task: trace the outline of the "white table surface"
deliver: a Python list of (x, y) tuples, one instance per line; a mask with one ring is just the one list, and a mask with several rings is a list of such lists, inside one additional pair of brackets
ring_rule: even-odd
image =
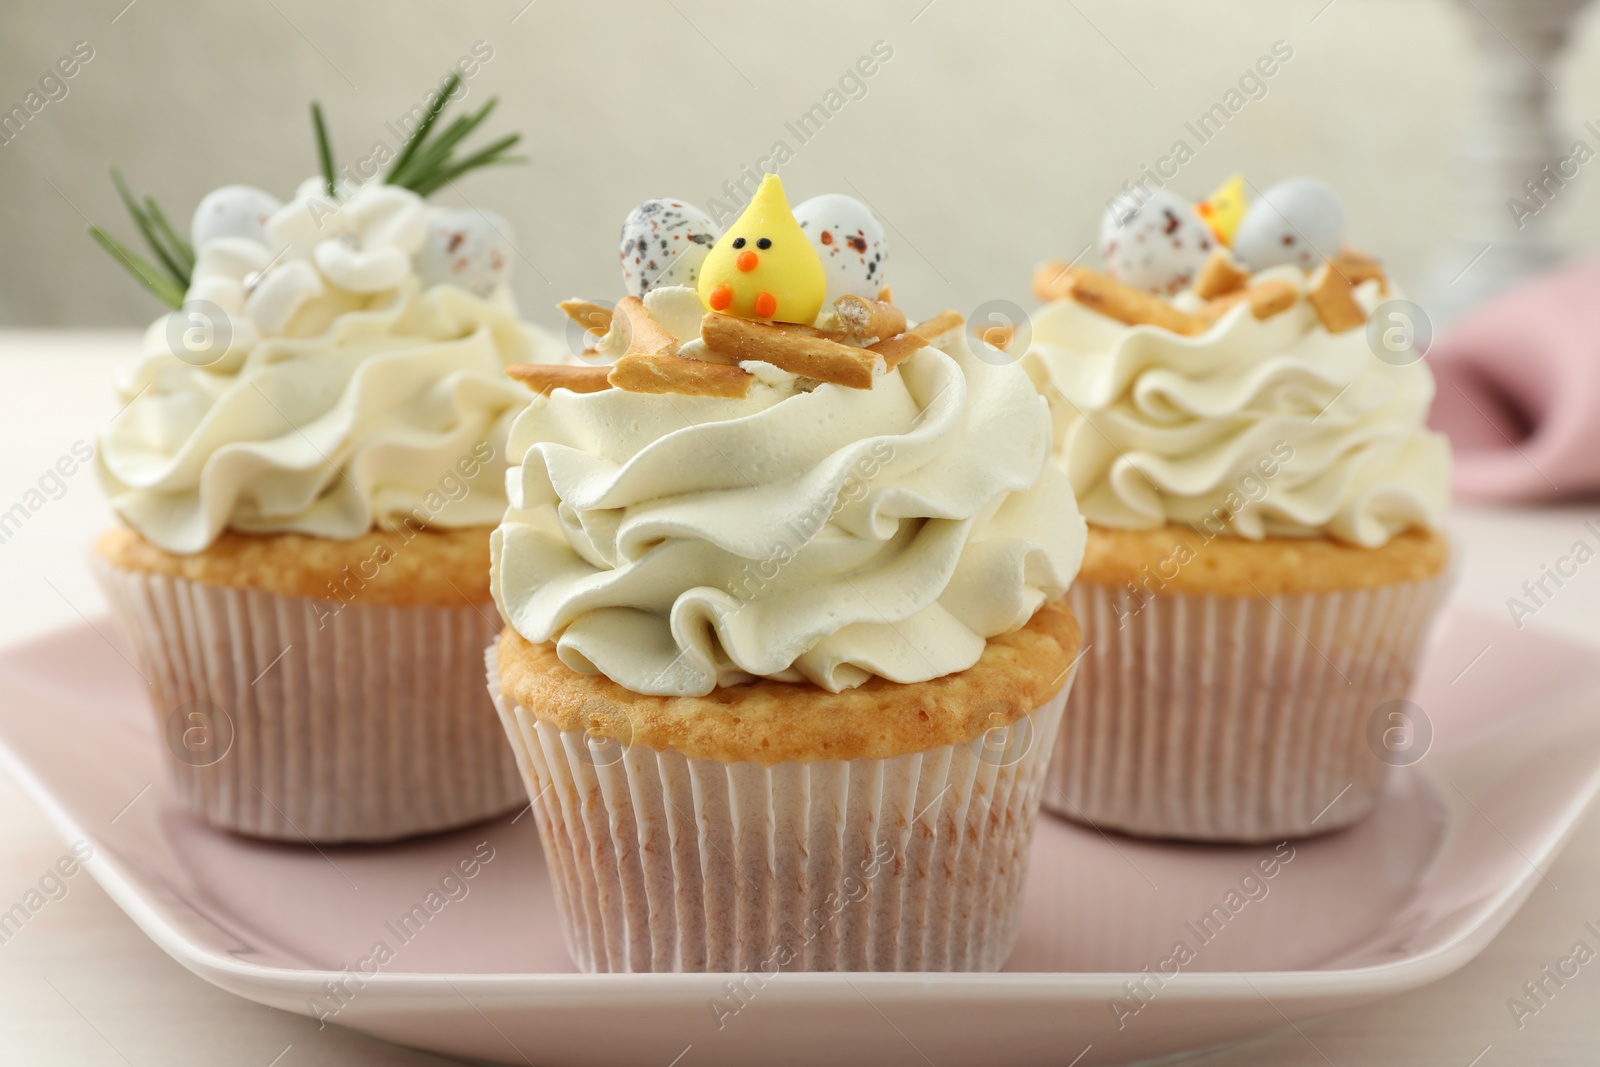
[[(0, 948), (0, 1065), (123, 1065), (279, 1067), (442, 1064), (452, 1061), (402, 1049), (235, 998), (192, 976), (148, 941), (90, 878), (73, 878), (70, 893)], [(1600, 813), (1592, 813), (1522, 910), (1480, 957), (1457, 973), (1423, 990), (1269, 1033), (1242, 1045), (1186, 1060), (1195, 1065), (1395, 1064), (1485, 1067), (1600, 1063), (1600, 969), (1588, 966), (1519, 1031), (1506, 1004), (1544, 966), (1569, 953), (1585, 921), (1600, 919)], [(113, 364), (136, 345), (133, 334), (0, 332), (0, 510), (7, 508), (80, 439), (90, 441), (117, 409), (109, 384)], [(9, 643), (101, 613), (103, 604), (83, 566), (84, 553), (109, 514), (91, 470), (82, 470), (0, 548), (0, 642)], [(1450, 524), (1464, 558), (1459, 598), (1492, 610), (1506, 611), (1506, 599), (1583, 534), (1583, 522), (1600, 519), (1600, 505), (1530, 510), (1459, 509)], [(18, 899), (65, 849), (41, 813), (0, 775), (0, 900)], [(1600, 564), (1582, 569), (1538, 614), (1535, 623), (1600, 643)], [(1515, 657), (1517, 649), (1493, 647), (1487, 655)]]

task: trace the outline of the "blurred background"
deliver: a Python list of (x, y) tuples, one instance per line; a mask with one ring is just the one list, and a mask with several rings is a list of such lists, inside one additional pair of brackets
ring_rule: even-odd
[[(397, 0), (379, 6), (276, 0), (204, 5), (167, 0), (97, 0), (81, 3), (0, 5), (0, 119), (20, 106), (27, 120), (0, 124), (0, 326), (132, 326), (152, 320), (162, 308), (84, 235), (90, 219), (135, 239), (106, 174), (113, 163), (182, 224), (205, 191), (245, 181), (285, 198), (317, 165), (306, 105), (321, 100), (342, 163), (399, 143), (393, 127), (461, 57), (488, 55), (467, 83), (469, 104), (498, 93), (502, 106), (480, 137), (522, 130), (530, 164), (475, 174), (437, 198), (496, 209), (513, 222), (519, 254), (514, 290), (530, 319), (553, 324), (557, 298), (618, 295), (617, 228), (635, 202), (666, 195), (705, 204), (784, 141), (793, 156), (781, 169), (793, 201), (834, 190), (868, 201), (888, 223), (896, 296), (916, 312), (999, 297), (1027, 300), (1030, 268), (1045, 257), (1074, 258), (1091, 240), (1107, 198), (1183, 140), (1194, 150), (1170, 186), (1198, 198), (1238, 170), (1262, 188), (1288, 175), (1323, 176), (1346, 198), (1353, 242), (1387, 258), (1403, 287), (1417, 297), (1465, 292), (1449, 282), (1495, 266), (1471, 227), (1506, 225), (1515, 169), (1469, 196), (1462, 150), (1482, 114), (1489, 79), (1510, 95), (1551, 95), (1561, 156), (1600, 114), (1600, 32), (1590, 11), (1576, 18), (1564, 51), (1547, 54), (1518, 28), (1511, 0), (1085, 0), (990, 3), (955, 0), (774, 4), (728, 0), (640, 0), (610, 4), (517, 0), (448, 5)], [(1579, 172), (1518, 233), (1581, 251), (1600, 239), (1600, 180)], [(1233, 90), (1243, 102), (1203, 144), (1189, 127)], [(1239, 83), (1276, 45), (1281, 61), (1272, 77)], [(90, 56), (71, 77), (40, 83), (76, 50)], [(820, 103), (828, 118), (801, 130), (797, 120)], [(1528, 1), (1527, 8), (1581, 8), (1574, 0)], [(1498, 47), (1514, 66), (1485, 64), (1484, 48)]]

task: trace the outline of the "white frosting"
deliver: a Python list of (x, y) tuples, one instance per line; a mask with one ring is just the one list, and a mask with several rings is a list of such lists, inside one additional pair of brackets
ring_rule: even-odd
[(1020, 628), (1045, 601), (1064, 592), (1080, 564), (1086, 532), (1064, 477), (1048, 462), (1050, 418), (1043, 402), (1016, 367), (984, 364), (958, 340), (947, 352), (925, 347), (866, 391), (825, 384), (803, 393), (792, 378), (759, 376), (745, 399), (650, 395), (611, 390), (582, 395), (563, 390), (533, 400), (512, 429), (508, 513), (493, 539), (493, 589), (503, 617), (531, 642), (554, 641), (562, 662), (582, 673), (601, 673), (636, 693), (700, 695), (759, 676), (844, 690), (875, 676), (913, 683), (965, 669), (977, 661), (987, 638)]
[[(1450, 458), (1447, 440), (1424, 427), (1435, 384), (1424, 362), (1396, 367), (1374, 356), (1361, 329), (1330, 335), (1305, 301), (1262, 321), (1241, 303), (1201, 336), (1187, 337), (1149, 326), (1128, 327), (1068, 300), (1047, 305), (1034, 318), (1031, 345), (1023, 364), (1050, 404), (1055, 426), (1055, 456), (1071, 481), (1086, 519), (1106, 527), (1153, 528), (1172, 521), (1245, 538), (1324, 535), (1373, 548), (1413, 525), (1437, 527), (1447, 506)], [(1257, 275), (1256, 282), (1282, 277), (1304, 290), (1305, 274), (1286, 266)], [(1379, 300), (1376, 281), (1359, 286), (1355, 296), (1369, 311)]]
[[(410, 259), (426, 236), (426, 213), (416, 195), (390, 186), (366, 185), (341, 206), (316, 199), (316, 186), (308, 182), (300, 196), (267, 220), (264, 242), (238, 236), (214, 237), (200, 248), (186, 306), (148, 329), (140, 355), (117, 380), (126, 407), (103, 433), (98, 461), (102, 481), (118, 514), (152, 542), (173, 552), (198, 552), (226, 529), (349, 538), (409, 519), (447, 527), (495, 523), (504, 511), (505, 441), (511, 421), (527, 400), (527, 391), (502, 373), (509, 363), (563, 361), (558, 340), (520, 321), (505, 287), (485, 300), (451, 284), (423, 289)], [(193, 323), (198, 299), (212, 302), (223, 315), (210, 325), (224, 341), (196, 356), (180, 340)]]

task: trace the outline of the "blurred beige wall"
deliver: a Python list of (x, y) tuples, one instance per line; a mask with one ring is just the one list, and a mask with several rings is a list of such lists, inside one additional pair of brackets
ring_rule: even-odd
[[(249, 0), (205, 5), (166, 0), (12, 3), (0, 7), (0, 111), (10, 110), (81, 40), (94, 54), (0, 153), (0, 326), (141, 324), (160, 308), (84, 236), (87, 218), (134, 236), (106, 177), (115, 161), (137, 189), (156, 193), (175, 219), (187, 219), (200, 195), (221, 184), (247, 181), (284, 196), (316, 167), (306, 103), (322, 100), (344, 159), (363, 156), (446, 68), (482, 40), (494, 54), (470, 83), (471, 99), (503, 98), (491, 131), (523, 130), (532, 164), (471, 176), (460, 191), (512, 220), (521, 256), (514, 286), (529, 317), (550, 322), (557, 298), (617, 294), (617, 226), (636, 201), (669, 194), (704, 204), (782, 139), (795, 154), (781, 171), (794, 200), (831, 190), (866, 198), (890, 224), (890, 281), (914, 312), (1004, 296), (1026, 302), (1029, 269), (1046, 256), (1074, 257), (1090, 240), (1106, 197), (1183, 137), (1198, 149), (1173, 186), (1200, 195), (1237, 169), (1260, 185), (1301, 172), (1327, 178), (1348, 200), (1353, 241), (1388, 257), (1402, 283), (1415, 292), (1440, 271), (1440, 241), (1459, 220), (1455, 158), (1480, 88), (1464, 7), (1442, 0), (1104, 0), (767, 3), (754, 0), (688, 0), (327, 3), (314, 0)], [(1600, 116), (1600, 33), (1587, 17), (1551, 79), (1560, 85), (1565, 130)], [(1183, 126), (1218, 101), (1279, 40), (1294, 54), (1211, 142), (1201, 146)], [(1581, 177), (1532, 223), (1584, 249), (1600, 238), (1600, 179)], [(881, 41), (893, 54), (805, 144), (788, 128)]]

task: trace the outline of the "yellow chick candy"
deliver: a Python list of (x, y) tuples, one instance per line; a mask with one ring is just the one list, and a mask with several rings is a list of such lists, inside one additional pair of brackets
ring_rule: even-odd
[(1196, 211), (1209, 226), (1219, 241), (1225, 245), (1231, 245), (1232, 239), (1249, 207), (1242, 174), (1236, 174), (1225, 182), (1204, 201), (1197, 205)]
[(698, 290), (702, 303), (710, 310), (742, 318), (813, 324), (825, 300), (827, 285), (823, 263), (789, 209), (780, 179), (774, 174), (766, 174), (748, 206), (709, 251), (699, 271)]

